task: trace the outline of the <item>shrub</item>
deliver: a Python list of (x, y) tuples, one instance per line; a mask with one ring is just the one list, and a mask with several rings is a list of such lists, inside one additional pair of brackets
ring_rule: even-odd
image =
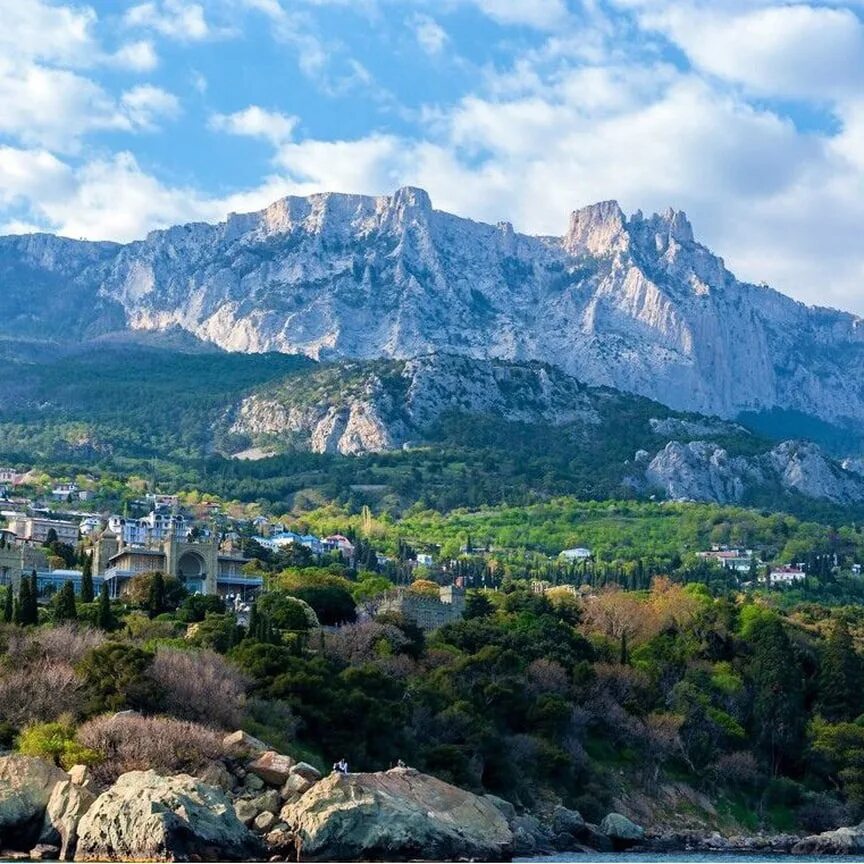
[(50, 761), (66, 770), (77, 764), (86, 764), (91, 765), (98, 761), (100, 755), (93, 750), (79, 743), (76, 739), (74, 726), (68, 722), (53, 722), (51, 723), (33, 724), (24, 729), (17, 740), (17, 750), (24, 755), (37, 757)]
[(149, 674), (154, 655), (134, 646), (117, 642), (105, 644), (90, 651), (78, 665), (77, 669), (83, 680), (83, 685), (87, 700), (86, 711), (91, 714), (130, 708), (145, 709), (154, 705), (156, 701), (153, 681)]
[(208, 614), (205, 619), (190, 626), (185, 637), (190, 645), (200, 648), (205, 648), (221, 654), (225, 654), (242, 640), (243, 631), (238, 626), (233, 615), (226, 614), (220, 615)]
[(208, 615), (223, 615), (226, 610), (225, 604), (220, 596), (195, 594), (187, 597), (180, 605), (177, 616), (178, 620), (188, 623), (203, 622)]
[(188, 651), (165, 648), (159, 648), (149, 674), (159, 689), (162, 709), (173, 716), (205, 724), (234, 729), (241, 725), (245, 704), (246, 679), (221, 656), (210, 651)]
[(111, 785), (119, 775), (128, 771), (154, 769), (157, 773), (168, 774), (185, 772), (195, 774), (223, 755), (222, 735), (198, 724), (167, 717), (145, 717), (135, 714), (96, 717), (79, 727), (76, 738), (79, 744), (98, 753), (100, 761), (93, 766), (94, 779), (101, 785)]

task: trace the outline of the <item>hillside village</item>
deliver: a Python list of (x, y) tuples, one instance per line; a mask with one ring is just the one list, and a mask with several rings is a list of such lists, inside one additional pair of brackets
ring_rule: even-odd
[[(358, 557), (357, 533), (354, 529), (319, 536), (302, 528), (302, 519), (287, 523), (266, 515), (236, 514), (222, 502), (203, 500), (190, 503), (177, 494), (148, 493), (124, 505), (123, 515), (100, 508), (100, 482), (92, 477), (53, 480), (22, 469), (0, 467), (0, 584), (19, 592), (22, 579), (35, 577), (40, 600), (46, 603), (68, 583), (79, 596), (85, 571), (98, 595), (104, 583), (110, 599), (121, 599), (135, 576), (159, 572), (180, 584), (188, 594), (219, 596), (238, 612), (246, 615), (256, 597), (267, 589), (267, 574), (261, 558), (287, 556), (286, 561), (378, 573), (386, 578), (373, 606), (366, 597), (365, 614), (395, 611), (429, 631), (461, 617), (466, 589), (501, 585), (490, 560), (517, 554), (518, 550), (465, 540), (455, 557), (442, 555), (440, 545), (425, 544), (426, 551), (417, 551), (409, 540), (399, 543), (396, 555), (383, 553), (362, 542), (362, 561)], [(806, 583), (807, 576), (831, 573), (859, 577), (862, 563), (823, 555), (810, 562), (771, 560), (761, 550), (713, 544), (696, 555), (711, 572), (733, 578), (739, 589), (778, 588)], [(570, 547), (535, 563), (531, 585), (535, 592), (561, 587), (584, 594), (607, 582), (608, 574), (599, 582), (594, 554), (588, 547)]]

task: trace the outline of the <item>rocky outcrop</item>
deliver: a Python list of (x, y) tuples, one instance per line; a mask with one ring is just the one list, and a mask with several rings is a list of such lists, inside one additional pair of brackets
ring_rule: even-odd
[(599, 831), (610, 839), (615, 849), (626, 849), (638, 843), (644, 839), (645, 833), (644, 829), (622, 814), (616, 813), (610, 813), (600, 822)]
[(99, 796), (78, 824), (78, 842), (75, 861), (146, 861), (201, 860), (244, 861), (260, 858), (263, 853), (259, 841), (237, 818), (231, 803), (224, 793), (187, 775), (163, 777), (152, 771), (134, 771), (121, 776), (111, 788)]
[(503, 860), (509, 853), (512, 834), (501, 812), (488, 800), (411, 769), (394, 769), (387, 772), (370, 774), (330, 775), (316, 784), (294, 804), (287, 805), (280, 817), (296, 831), (301, 841), (303, 860), (442, 860), (468, 858), (483, 860)]
[(806, 837), (797, 842), (792, 849), (793, 854), (800, 855), (852, 855), (859, 856), (864, 853), (864, 822), (857, 826), (851, 827), (842, 827), (832, 831)]
[(124, 328), (149, 331), (179, 328), (231, 351), (300, 353), (317, 358), (407, 358), (435, 351), (476, 357), (547, 361), (585, 381), (646, 395), (672, 407), (733, 418), (741, 411), (777, 407), (803, 411), (834, 422), (864, 419), (864, 398), (858, 385), (864, 366), (862, 321), (854, 315), (805, 306), (770, 289), (738, 281), (719, 258), (697, 242), (684, 212), (626, 216), (613, 200), (576, 210), (563, 237), (532, 237), (516, 233), (509, 224), (487, 225), (434, 210), (423, 190), (402, 189), (388, 197), (330, 194), (285, 198), (256, 213), (230, 215), (224, 223), (177, 226), (126, 245), (80, 242), (43, 235), (0, 238), (0, 332), (17, 336), (83, 338)]
[(30, 849), (41, 830), (44, 815), (55, 786), (62, 781), (68, 780), (68, 774), (41, 759), (17, 755), (0, 756), (0, 848), (19, 849)]
[(753, 456), (731, 456), (722, 446), (706, 441), (683, 442), (675, 440), (670, 442), (649, 461), (644, 473), (647, 488), (661, 490), (672, 500), (708, 501), (725, 504), (738, 503), (760, 488), (769, 487), (811, 498), (827, 500), (837, 503), (858, 502), (864, 500), (864, 476), (846, 469), (831, 459), (816, 445), (809, 442), (786, 441), (761, 454)]

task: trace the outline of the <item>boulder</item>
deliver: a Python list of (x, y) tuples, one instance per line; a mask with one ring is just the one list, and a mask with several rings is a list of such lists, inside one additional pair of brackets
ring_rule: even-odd
[(218, 787), (227, 792), (231, 791), (235, 784), (235, 778), (220, 760), (211, 762), (198, 772), (197, 777), (205, 784)]
[(241, 730), (238, 730), (225, 736), (222, 743), (225, 751), (230, 754), (246, 754), (263, 753), (269, 749), (265, 743)]
[(600, 822), (599, 831), (607, 837), (616, 849), (623, 849), (643, 841), (645, 833), (644, 829), (633, 822), (624, 815), (617, 813), (610, 813)]
[(854, 827), (845, 827), (815, 835), (811, 835), (803, 838), (793, 846), (792, 853), (796, 855), (859, 855), (864, 853), (864, 822)]
[(256, 831), (263, 833), (267, 833), (276, 825), (277, 821), (276, 817), (272, 812), (266, 811), (262, 811), (255, 819), (253, 824)]
[(257, 812), (269, 812), (275, 815), (280, 810), (282, 803), (279, 792), (275, 790), (268, 790), (268, 791), (251, 800), (252, 805), (254, 806)]
[(93, 785), (92, 773), (87, 765), (77, 764), (70, 768), (68, 772), (69, 778), (74, 785), (85, 787), (89, 787)]
[(96, 797), (89, 789), (75, 784), (69, 779), (56, 784), (47, 805), (39, 843), (58, 846), (58, 856), (60, 860), (69, 861), (73, 860), (77, 843), (77, 832), (79, 821), (94, 802)]
[(35, 842), (42, 825), (43, 817), (54, 787), (60, 782), (68, 779), (68, 775), (57, 767), (41, 759), (17, 755), (0, 756), (0, 848), (29, 850)]
[(255, 792), (259, 791), (265, 788), (265, 783), (260, 777), (255, 774), (249, 773), (244, 777), (243, 784), (248, 791)]
[(272, 750), (267, 750), (247, 766), (248, 771), (269, 785), (278, 787), (283, 785), (290, 775), (291, 770), (296, 764), (292, 758)]
[(318, 782), (296, 802), (283, 808), (281, 817), (299, 836), (304, 860), (450, 860), (454, 859), (503, 860), (509, 857), (512, 835), (505, 818), (489, 800), (412, 769), (397, 768), (386, 772), (344, 775), (335, 773)]
[(519, 855), (534, 851), (541, 853), (553, 850), (552, 836), (539, 820), (531, 814), (521, 814), (510, 820), (510, 826), (517, 841)]
[(233, 807), (238, 820), (248, 827), (258, 815), (258, 809), (250, 799), (237, 799), (234, 803)]
[(310, 785), (319, 781), (322, 777), (322, 773), (309, 763), (303, 762), (299, 762), (290, 769), (290, 777), (298, 776), (308, 781)]
[(262, 854), (260, 842), (238, 819), (229, 800), (220, 789), (207, 785), (188, 775), (163, 777), (151, 770), (129, 772), (119, 777), (114, 786), (99, 796), (79, 822), (76, 861), (154, 861), (199, 860), (241, 861), (254, 860)]
[(275, 855), (288, 860), (300, 860), (298, 845), (298, 837), (286, 827), (277, 826), (264, 836), (263, 840), (268, 851), (271, 855)]
[(491, 794), (487, 794), (483, 796), (498, 809), (509, 823), (516, 817), (516, 810), (513, 804), (501, 798)]
[(288, 802), (294, 802), (314, 784), (299, 774), (292, 774), (287, 779), (281, 790), (281, 795), (282, 799)]
[(551, 821), (551, 828), (554, 834), (567, 834), (577, 837), (581, 836), (585, 831), (586, 824), (584, 819), (578, 811), (569, 809), (559, 805), (554, 808)]

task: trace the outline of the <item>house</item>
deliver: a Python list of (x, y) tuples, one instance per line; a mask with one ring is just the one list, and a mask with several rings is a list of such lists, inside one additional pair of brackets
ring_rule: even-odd
[(768, 576), (768, 580), (770, 584), (791, 584), (806, 579), (806, 571), (799, 565), (789, 565), (787, 566), (775, 567), (770, 570)]
[(0, 484), (14, 486), (21, 485), (25, 479), (25, 474), (10, 468), (0, 468)]
[(592, 558), (592, 553), (590, 549), (582, 547), (577, 547), (563, 550), (559, 555), (559, 557), (571, 562), (586, 560)]
[(434, 559), (432, 555), (424, 553), (418, 553), (416, 557), (417, 564), (421, 566), (430, 567), (434, 566)]
[(57, 485), (52, 489), (51, 494), (54, 499), (58, 501), (66, 501), (73, 500), (79, 497), (80, 487), (75, 483), (62, 483)]
[(88, 537), (101, 529), (101, 519), (95, 516), (91, 516), (83, 519), (79, 524), (79, 531), (82, 537)]
[(173, 512), (165, 505), (158, 505), (146, 516), (139, 519), (117, 516), (111, 516), (108, 520), (108, 526), (110, 530), (128, 544), (145, 544), (152, 541), (160, 541), (172, 537), (176, 539), (185, 539), (188, 535), (191, 526), (185, 516)]
[(699, 552), (697, 556), (705, 560), (713, 560), (725, 569), (741, 573), (750, 572), (754, 561), (754, 553), (752, 549), (741, 549), (714, 545), (711, 550)]
[(377, 609), (377, 613), (392, 612), (398, 613), (424, 631), (431, 631), (461, 619), (465, 610), (465, 590), (458, 586), (440, 586), (438, 597), (417, 593), (409, 588), (398, 588), (386, 593)]
[(346, 559), (353, 559), (355, 552), (355, 546), (348, 538), (340, 534), (335, 534), (324, 538), (324, 544), (331, 549), (339, 551)]
[(17, 516), (9, 520), (9, 529), (15, 532), (18, 539), (32, 541), (38, 543), (44, 543), (52, 530), (60, 542), (73, 545), (78, 541), (78, 525), (74, 522), (37, 517), (25, 516)]

